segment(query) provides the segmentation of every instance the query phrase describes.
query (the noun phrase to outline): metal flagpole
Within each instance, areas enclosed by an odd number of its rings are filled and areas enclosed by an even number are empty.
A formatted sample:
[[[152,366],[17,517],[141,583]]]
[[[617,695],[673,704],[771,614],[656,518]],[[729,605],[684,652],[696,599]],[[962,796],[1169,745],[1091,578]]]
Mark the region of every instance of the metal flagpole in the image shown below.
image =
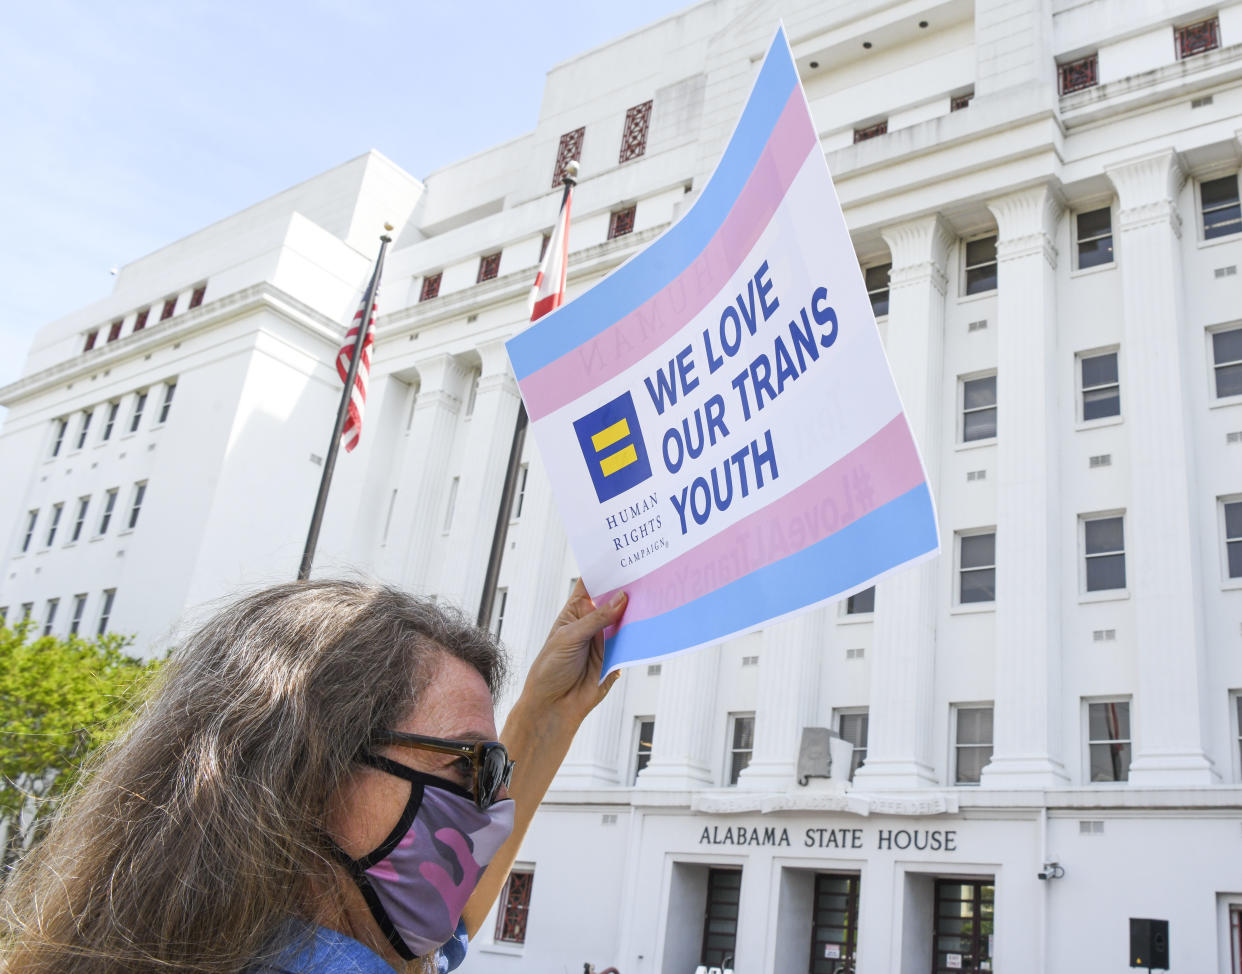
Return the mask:
[[[514,429],[502,492],[491,545],[476,624],[483,629],[489,626],[492,614],[509,521],[509,515],[513,502],[528,423],[528,417],[523,403],[519,400],[519,409]],[[564,187],[561,205],[561,213],[577,180],[577,163],[570,163],[562,180]],[[568,226],[564,243],[566,265],[568,261]]]
[[[381,245],[374,270],[367,288],[362,306],[363,311],[328,450],[326,455],[310,526],[297,577],[300,582],[309,578],[340,442],[361,360],[361,355],[367,334],[370,332],[376,291],[381,274],[386,249],[392,238],[386,233],[380,236]],[[385,231],[391,231],[394,227],[385,223]]]

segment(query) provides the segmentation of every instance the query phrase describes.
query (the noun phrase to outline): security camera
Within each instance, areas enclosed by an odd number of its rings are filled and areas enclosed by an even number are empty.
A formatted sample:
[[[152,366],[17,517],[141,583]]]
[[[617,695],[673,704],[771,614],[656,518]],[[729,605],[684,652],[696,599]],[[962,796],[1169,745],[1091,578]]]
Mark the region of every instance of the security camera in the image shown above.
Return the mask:
[[[1042,869],[1037,873],[1037,878],[1042,881],[1060,878],[1064,876],[1064,869],[1056,862],[1043,863]]]

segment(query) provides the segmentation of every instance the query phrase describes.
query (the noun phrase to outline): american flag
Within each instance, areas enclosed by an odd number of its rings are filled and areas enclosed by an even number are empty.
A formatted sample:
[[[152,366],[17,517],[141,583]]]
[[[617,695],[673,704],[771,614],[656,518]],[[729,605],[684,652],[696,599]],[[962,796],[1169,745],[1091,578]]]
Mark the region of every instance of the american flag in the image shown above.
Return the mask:
[[[348,407],[348,414],[341,433],[342,442],[347,452],[352,452],[359,442],[365,406],[373,340],[373,333],[378,293],[378,284],[374,290],[366,332],[360,351],[360,358]],[[343,383],[347,381],[350,363],[354,352],[367,298],[365,293],[344,343],[339,351],[336,360],[337,371]]]
[[[531,322],[537,320],[563,303],[567,269],[567,251],[573,181],[568,179],[558,218],[528,299]]]

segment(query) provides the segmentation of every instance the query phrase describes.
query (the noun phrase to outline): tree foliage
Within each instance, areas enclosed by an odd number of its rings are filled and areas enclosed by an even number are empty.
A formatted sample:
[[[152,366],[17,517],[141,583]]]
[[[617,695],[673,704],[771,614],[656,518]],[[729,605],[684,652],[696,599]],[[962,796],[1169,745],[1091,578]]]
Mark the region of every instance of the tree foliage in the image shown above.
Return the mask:
[[[115,737],[129,716],[158,665],[158,661],[145,661],[125,653],[130,640],[110,633],[90,641],[77,637],[36,636],[35,625],[27,619],[11,627],[0,625],[0,833],[4,834],[3,863],[6,867],[36,837],[53,812],[58,798],[72,786],[86,757],[98,746]]]

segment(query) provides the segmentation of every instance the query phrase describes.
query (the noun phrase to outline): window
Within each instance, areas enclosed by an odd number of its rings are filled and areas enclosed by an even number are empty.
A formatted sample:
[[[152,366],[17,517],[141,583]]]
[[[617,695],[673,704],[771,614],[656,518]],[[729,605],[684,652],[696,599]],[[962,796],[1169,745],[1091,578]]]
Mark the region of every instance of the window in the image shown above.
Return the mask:
[[[883,119],[878,122],[863,127],[855,128],[853,135],[853,140],[854,144],[864,141],[883,135],[887,133],[887,119]]]
[[[713,868],[708,871],[704,930],[699,963],[708,967],[733,968],[739,911],[741,870],[737,868]]]
[[[495,934],[495,942],[523,944],[526,938],[526,931],[533,881],[533,869],[514,868],[510,872],[500,899],[502,905],[498,912]]]
[[[653,101],[649,100],[627,110],[623,131],[618,163],[623,163],[642,156],[645,152]]]
[[[1088,704],[1088,734],[1089,778],[1090,782],[1114,782],[1127,781],[1131,754],[1129,701],[1106,701]]]
[[[135,483],[133,498],[128,520],[127,528],[132,529],[136,526],[145,494],[147,484],[145,481]]]
[[[1242,498],[1229,500],[1222,500],[1221,506],[1224,525],[1225,557],[1227,578],[1242,578]]]
[[[1174,29],[1176,51],[1179,60],[1216,49],[1220,46],[1218,18],[1214,16],[1208,19]]]
[[[116,591],[115,589],[108,589],[103,591],[103,601],[96,634],[101,636],[106,633],[113,607]]]
[[[133,331],[139,331],[145,328],[148,319],[150,307],[139,310],[137,313]]]
[[[950,112],[955,112],[965,109],[972,102],[974,95],[974,90],[973,89],[963,94],[951,97],[950,106]]]
[[[1242,395],[1242,328],[1212,332],[1212,344],[1215,386],[1215,396],[1221,398]]]
[[[98,534],[103,535],[107,531],[117,498],[118,488],[113,488],[106,491],[105,496],[105,505],[101,517]]]
[[[83,496],[79,498],[79,505],[71,537],[71,541],[76,542],[80,538],[89,505],[90,496]]]
[[[33,611],[33,602],[29,602],[27,603],[23,603],[21,607],[21,621],[29,620]]]
[[[0,626],[3,626],[7,624],[7,616],[9,607],[6,605],[4,606],[0,606]]]
[[[889,298],[891,263],[868,267],[864,272],[865,284],[871,303],[874,316],[878,318],[887,315],[889,310]]]
[[[986,603],[995,601],[995,533],[990,531],[986,533],[958,534],[959,572],[959,604]]]
[[[170,318],[174,315],[176,307],[177,300],[176,296],[165,298],[159,319],[161,322]]]
[[[1120,415],[1120,402],[1118,360],[1117,351],[1080,356],[1081,404],[1081,419],[1086,422]]]
[[[53,598],[47,601],[44,624],[42,632],[43,637],[51,634],[59,604],[59,599]]]
[[[839,974],[844,970],[852,970],[857,944],[857,929],[860,874],[818,873],[815,877],[809,974]]]
[[[161,424],[165,423],[169,414],[177,386],[176,382],[172,381],[165,385],[163,401],[157,419],[157,424]]]
[[[875,587],[871,586],[858,592],[846,599],[845,610],[846,615],[870,614],[874,611]]]
[[[129,428],[130,433],[136,432],[139,427],[148,396],[148,392],[142,389],[137,395]]]
[[[973,379],[965,379],[961,381],[962,397],[962,442],[993,439],[997,434],[997,376],[993,374]]]
[[[636,720],[634,754],[635,754],[634,769],[630,784],[636,783],[638,775],[647,767],[651,759],[654,737],[655,717],[638,717]]]
[[[82,419],[76,444],[76,449],[82,449],[85,443],[93,416],[93,410],[87,410],[82,415]]]
[[[511,520],[518,520],[521,516],[524,504],[524,500],[529,470],[529,464],[521,464],[517,477],[516,488],[512,504]]]
[[[476,283],[480,283],[497,278],[500,264],[501,252],[498,251],[481,257],[477,276]]]
[[[1118,516],[1082,518],[1084,543],[1086,592],[1091,592],[1124,589],[1126,585],[1123,516]]]
[[[559,188],[562,184],[568,164],[572,161],[580,161],[585,130],[584,126],[564,134],[560,138],[551,184],[552,188]]]
[[[470,372],[468,391],[464,414],[464,418],[468,419],[472,417],[476,403],[479,383],[480,379],[480,372],[477,368]]]
[[[1077,236],[1077,254],[1078,268],[1083,269],[1114,262],[1113,241],[1111,225],[1111,207],[1104,207],[1091,211],[1078,213],[1076,218]]]
[[[442,271],[437,273],[424,276],[421,287],[419,300],[420,302],[432,299],[438,296],[442,278]]]
[[[107,441],[111,436],[115,423],[119,409],[119,401],[113,401],[107,405],[107,417],[101,437],[101,441]]]
[[[38,509],[28,511],[28,521],[26,530],[20,552],[24,553],[28,551],[32,539],[38,516]]]
[[[54,439],[50,454],[51,457],[57,457],[62,446],[68,424],[68,418],[55,419],[55,426]]]
[[[80,593],[74,596],[74,607],[69,630],[69,635],[78,635],[80,626],[84,613],[87,597],[87,593]]]
[[[1239,760],[1242,762],[1242,692],[1238,692],[1234,694],[1233,700],[1235,707],[1235,727],[1239,753]],[[4,613],[0,613],[0,621],[3,621]],[[1242,763],[1240,763],[1240,768],[1242,768]]]
[[[50,547],[53,544],[63,510],[63,503],[58,503],[53,505],[52,510],[52,519],[48,531],[46,542],[46,546]]]
[[[507,605],[507,598],[508,592],[507,588],[498,588],[496,592],[493,612],[492,633],[495,638],[499,639],[502,632]]]
[[[1092,53],[1086,57],[1059,65],[1059,84],[1060,94],[1064,95],[1098,85],[1098,53]]]
[[[202,284],[193,289],[188,306],[189,309],[197,308],[202,305],[205,296],[206,284]]]
[[[970,707],[960,706],[955,708],[956,731],[955,746],[955,784],[979,784],[982,768],[990,761],[993,751],[993,707]]]
[[[95,329],[86,334],[83,352],[91,351],[95,347],[98,337],[99,329]]]
[[[636,204],[628,207],[614,211],[610,214],[610,220],[607,239],[613,239],[631,233],[634,228],[636,209]]]
[[[729,763],[729,785],[737,785],[741,771],[749,765],[753,751],[754,731],[754,714],[736,714],[730,716],[730,735],[731,741]]]
[[[1242,212],[1239,201],[1238,176],[1236,173],[1225,177],[1201,182],[1199,187],[1204,239],[1210,239],[1235,234],[1242,230]]]
[[[107,341],[110,343],[116,340],[120,337],[123,321],[123,319],[117,319],[110,324]]]
[[[992,970],[991,946],[994,929],[994,880],[989,877],[981,880],[939,879],[935,880],[935,912],[933,934],[933,974],[955,974],[959,973]]]
[[[442,530],[446,533],[450,531],[454,517],[455,505],[460,481],[460,477],[453,477],[450,483],[449,492],[443,526]]]
[[[996,234],[967,242],[965,246],[965,294],[970,295],[996,290],[997,285],[997,237]]]
[[[855,772],[864,765],[868,745],[869,713],[866,708],[850,711],[841,711],[838,715],[838,732],[840,737],[854,746],[848,779],[853,780]]]

